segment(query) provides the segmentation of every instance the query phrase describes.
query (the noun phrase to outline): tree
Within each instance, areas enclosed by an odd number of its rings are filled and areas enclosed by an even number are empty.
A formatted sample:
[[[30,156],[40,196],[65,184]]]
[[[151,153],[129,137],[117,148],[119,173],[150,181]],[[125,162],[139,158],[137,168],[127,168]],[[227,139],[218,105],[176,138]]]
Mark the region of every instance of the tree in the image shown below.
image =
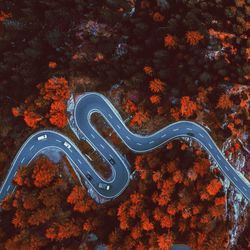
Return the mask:
[[[153,93],[157,93],[162,92],[165,90],[165,86],[166,84],[159,79],[154,79],[150,81],[150,89]]]
[[[141,111],[137,111],[133,117],[131,121],[131,125],[133,125],[137,124],[139,126],[143,126],[141,125],[149,120],[149,118],[148,113],[146,112]]]
[[[220,96],[217,106],[217,108],[226,109],[228,109],[232,107],[233,103],[230,99],[230,96],[226,95],[228,94],[224,94]]]
[[[154,95],[150,97],[150,100],[152,104],[159,104],[161,100],[161,97],[158,95]]]
[[[37,128],[38,124],[42,119],[41,116],[40,116],[37,114],[35,112],[26,110],[25,112],[24,110],[24,120],[29,127],[33,128]]]
[[[72,220],[68,220],[58,223],[54,223],[51,227],[47,228],[46,233],[46,237],[49,239],[59,241],[70,238],[79,236],[81,231],[79,225]]]
[[[48,158],[42,157],[43,158],[39,158],[35,163],[35,165],[32,176],[34,184],[37,187],[41,187],[48,186],[52,181],[56,175],[58,171],[58,167],[50,161],[49,160]]]
[[[205,37],[202,35],[197,31],[188,31],[186,34],[186,41],[191,45],[195,45],[201,40]]]
[[[174,239],[173,235],[170,231],[169,233],[160,235],[159,237],[158,235],[157,241],[159,249],[164,250],[169,250],[172,245],[173,245]]]
[[[183,96],[181,99],[181,107],[180,111],[182,115],[186,118],[188,118],[193,115],[193,114],[197,109],[198,108],[196,103],[191,100],[189,96]]]
[[[168,34],[164,37],[164,43],[165,47],[170,48],[175,48],[177,45],[177,38],[175,36]]]
[[[220,190],[222,186],[221,182],[219,180],[215,179],[213,179],[213,181],[212,179],[206,189],[209,194],[213,196],[217,194]]]
[[[80,212],[80,213],[84,213],[88,212],[92,210],[96,207],[96,205],[93,200],[88,197],[84,188],[80,186],[75,186],[67,198],[67,202],[72,205],[74,210]]]

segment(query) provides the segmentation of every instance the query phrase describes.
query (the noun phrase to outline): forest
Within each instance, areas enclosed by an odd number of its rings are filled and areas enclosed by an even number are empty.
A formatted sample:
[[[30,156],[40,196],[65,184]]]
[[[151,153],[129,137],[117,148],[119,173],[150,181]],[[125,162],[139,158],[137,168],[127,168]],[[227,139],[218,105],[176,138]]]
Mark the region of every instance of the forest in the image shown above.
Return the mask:
[[[131,131],[141,134],[149,134],[175,121],[190,120],[205,126],[219,147],[237,169],[250,181],[250,141],[249,137],[250,117],[250,47],[249,28],[250,0],[213,0],[209,1],[185,0],[0,0],[0,138],[0,182],[4,180],[15,154],[28,136],[40,129],[49,128],[65,134],[77,144],[83,153],[92,154],[95,168],[104,176],[109,175],[107,167],[85,142],[79,142],[69,127],[67,107],[69,98],[74,98],[86,92],[99,92],[110,100],[122,116]],[[55,250],[96,249],[101,246],[108,250],[153,249],[168,250],[174,244],[186,244],[197,250],[229,249],[242,250],[250,249],[250,233],[249,206],[242,200],[236,202],[237,196],[233,187],[225,188],[226,180],[216,165],[197,142],[183,139],[171,141],[160,148],[145,154],[135,154],[128,149],[101,117],[96,116],[93,120],[99,132],[129,160],[134,177],[126,191],[116,199],[103,204],[97,204],[89,195],[87,190],[73,173],[67,158],[62,155],[60,162],[54,162],[45,155],[40,155],[28,166],[20,166],[13,182],[16,186],[15,192],[7,195],[1,203],[0,222],[0,250]],[[235,203],[241,208],[241,213],[235,222]]]

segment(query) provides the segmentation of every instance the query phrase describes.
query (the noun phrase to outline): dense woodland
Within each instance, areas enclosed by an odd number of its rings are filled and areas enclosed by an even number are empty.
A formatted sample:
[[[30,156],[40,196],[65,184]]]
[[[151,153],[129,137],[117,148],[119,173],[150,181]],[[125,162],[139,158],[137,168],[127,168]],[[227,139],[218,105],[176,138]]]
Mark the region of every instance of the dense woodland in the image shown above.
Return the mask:
[[[91,149],[83,142],[78,142],[68,126],[67,101],[72,93],[74,97],[88,91],[97,91],[107,96],[119,111],[131,130],[143,134],[151,133],[172,122],[184,119],[195,121],[210,128],[212,136],[220,148],[226,144],[225,154],[233,160],[242,155],[247,158],[242,173],[250,180],[250,158],[246,151],[249,147],[250,107],[250,47],[249,28],[250,2],[246,0],[223,1],[219,0],[206,1],[186,0],[76,0],[1,0],[0,5],[0,132],[0,181],[4,179],[13,158],[27,136],[44,127],[56,129],[74,140],[84,153],[91,153]],[[1,204],[0,223],[0,249],[12,250],[59,249],[93,249],[102,243],[109,249],[168,249],[174,243],[185,243],[198,250],[229,249],[229,230],[233,224],[229,216],[225,214],[226,197],[222,184],[223,176],[217,167],[211,170],[208,156],[197,143],[181,140],[171,142],[153,152],[136,156],[128,150],[114,133],[109,137],[111,130],[101,118],[95,117],[96,125],[110,142],[127,156],[135,173],[135,177],[125,192],[117,199],[101,205],[94,202],[88,195],[86,190],[69,170],[67,161],[64,157],[57,165],[44,156],[38,158],[28,166],[21,166],[14,180],[17,188],[13,194],[7,196]],[[242,250],[250,249],[249,220],[233,249]],[[97,237],[91,241],[89,233],[94,233]],[[103,166],[95,166],[102,171]],[[96,165],[103,164],[97,160]]]

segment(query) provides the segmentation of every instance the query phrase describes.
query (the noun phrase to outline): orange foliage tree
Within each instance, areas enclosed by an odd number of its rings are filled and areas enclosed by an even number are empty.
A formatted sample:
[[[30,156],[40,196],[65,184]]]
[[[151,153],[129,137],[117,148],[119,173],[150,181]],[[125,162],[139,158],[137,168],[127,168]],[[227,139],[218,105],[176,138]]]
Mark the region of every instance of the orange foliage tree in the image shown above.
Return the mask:
[[[196,103],[191,100],[189,96],[183,96],[181,99],[181,107],[180,111],[183,117],[188,118],[194,114],[194,113],[198,108]]]
[[[186,38],[187,42],[191,45],[195,45],[201,40],[205,37],[202,35],[197,31],[188,31],[186,34]]]
[[[165,88],[165,83],[163,82],[159,79],[154,79],[150,81],[150,90],[154,93],[156,93],[163,92]]]

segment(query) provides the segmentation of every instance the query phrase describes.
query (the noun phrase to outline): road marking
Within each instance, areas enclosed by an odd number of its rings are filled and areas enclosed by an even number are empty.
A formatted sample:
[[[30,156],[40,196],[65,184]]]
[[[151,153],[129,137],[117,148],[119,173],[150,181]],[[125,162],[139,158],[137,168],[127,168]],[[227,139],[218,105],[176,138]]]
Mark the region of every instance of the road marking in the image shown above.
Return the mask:
[[[7,189],[7,192],[10,188],[10,184]]]
[[[71,153],[74,152],[70,149],[69,150]]]
[[[112,155],[110,154],[109,155],[112,159]]]
[[[186,129],[192,131],[192,128],[188,128]]]
[[[225,168],[229,171],[229,169],[225,164]]]
[[[32,145],[29,150],[31,151],[34,147],[34,145]]]
[[[175,129],[172,130],[174,131],[178,131],[180,129],[177,128]]]
[[[78,161],[80,164],[82,163],[79,158]]]
[[[248,190],[244,187],[242,188],[246,191]]]
[[[200,136],[204,138],[204,137],[200,132],[199,134]]]
[[[63,142],[60,140],[56,139],[57,142]]]
[[[21,161],[22,164],[25,159],[25,156]]]
[[[101,143],[100,146],[104,149],[105,148]]]
[[[120,129],[122,128],[118,125],[116,126]]]
[[[14,175],[14,178],[16,176],[17,172],[17,170]]]
[[[112,119],[113,118],[111,114],[108,114],[108,116]]]
[[[128,136],[125,137],[129,140],[130,140],[132,139]]]
[[[160,137],[163,138],[167,135],[165,134],[164,134]]]
[[[140,146],[143,144],[137,142],[136,144]]]
[[[217,157],[220,161],[222,159],[220,157],[217,153]]]
[[[237,181],[239,180],[234,176],[233,178]]]
[[[150,141],[149,144],[155,143],[154,142],[154,141]]]
[[[95,137],[91,132],[91,136],[94,140]]]
[[[211,149],[212,149],[212,145],[210,143],[208,144]]]

